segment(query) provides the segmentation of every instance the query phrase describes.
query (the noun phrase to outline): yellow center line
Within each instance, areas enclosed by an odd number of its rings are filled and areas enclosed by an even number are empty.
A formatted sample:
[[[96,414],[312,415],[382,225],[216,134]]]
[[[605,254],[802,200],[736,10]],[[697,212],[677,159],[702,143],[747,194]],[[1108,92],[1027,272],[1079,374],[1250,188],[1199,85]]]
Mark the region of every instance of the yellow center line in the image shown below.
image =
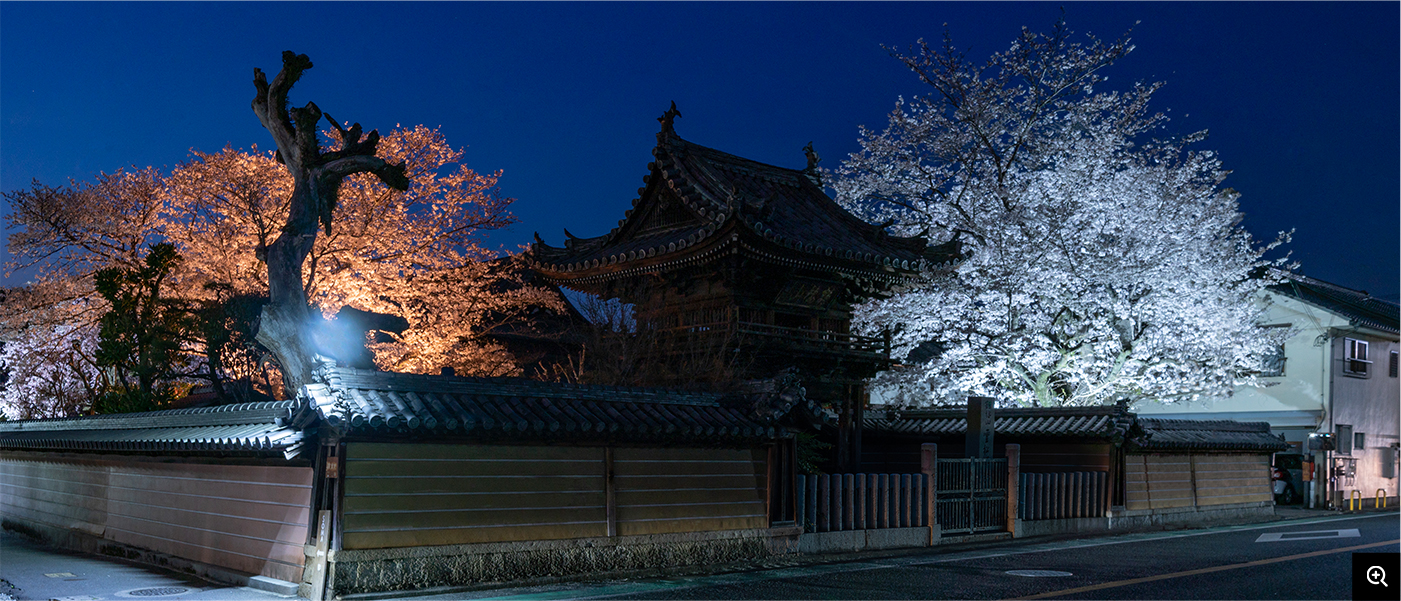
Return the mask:
[[[1341,553],[1388,545],[1395,545],[1401,543],[1401,539],[1319,551],[1228,565],[1211,567],[1146,577],[1111,582],[1076,588],[1055,591],[1017,598],[1013,601],[1036,599],[1078,594],[1086,592],[1175,578],[1269,564],[1331,554]]]

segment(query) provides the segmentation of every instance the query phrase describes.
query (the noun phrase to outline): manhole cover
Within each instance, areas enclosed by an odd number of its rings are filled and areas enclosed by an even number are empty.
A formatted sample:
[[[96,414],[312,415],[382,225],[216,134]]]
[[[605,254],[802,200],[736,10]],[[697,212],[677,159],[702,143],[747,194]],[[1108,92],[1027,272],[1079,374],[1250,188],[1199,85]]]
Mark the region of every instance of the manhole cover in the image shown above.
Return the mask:
[[[1061,577],[1074,576],[1069,572],[1049,570],[1012,570],[1005,573],[1016,576],[1027,577]]]
[[[191,591],[190,589],[181,587],[152,587],[148,588],[136,589],[118,593],[119,596],[128,597],[159,597],[180,595]]]

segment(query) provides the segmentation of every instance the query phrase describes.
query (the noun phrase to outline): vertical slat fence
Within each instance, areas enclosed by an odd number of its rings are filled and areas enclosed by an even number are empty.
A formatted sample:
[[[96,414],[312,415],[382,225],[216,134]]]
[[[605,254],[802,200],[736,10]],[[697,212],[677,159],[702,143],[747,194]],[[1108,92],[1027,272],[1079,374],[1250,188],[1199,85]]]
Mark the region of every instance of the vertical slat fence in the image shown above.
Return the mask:
[[[1019,517],[1024,520],[1038,520],[1101,517],[1105,515],[1108,508],[1105,504],[1109,473],[1102,471],[1088,472],[1022,473],[1019,484]]]
[[[805,532],[823,532],[906,527],[927,527],[925,492],[928,478],[926,474],[858,474],[841,474],[801,475],[797,481],[798,515]]]

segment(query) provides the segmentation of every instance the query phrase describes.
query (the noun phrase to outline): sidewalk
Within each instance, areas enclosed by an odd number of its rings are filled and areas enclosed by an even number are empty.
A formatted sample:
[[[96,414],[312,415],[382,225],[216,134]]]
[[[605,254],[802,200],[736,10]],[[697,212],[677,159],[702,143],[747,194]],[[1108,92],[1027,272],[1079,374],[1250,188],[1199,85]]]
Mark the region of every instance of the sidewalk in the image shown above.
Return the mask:
[[[1401,508],[1396,506],[1373,509],[1369,508],[1352,511],[1341,509],[1315,508],[1311,509],[1301,505],[1275,506],[1275,513],[1278,518],[1284,520],[1289,520],[1313,517],[1334,516],[1348,514],[1381,513],[1397,513]]]
[[[25,536],[7,531],[0,531],[0,577],[10,585],[0,582],[0,601],[8,595],[21,600],[95,601],[106,600],[154,599],[158,600],[285,601],[293,598],[245,587],[234,587],[209,582],[160,568],[127,562],[121,559],[68,552],[49,548]]]

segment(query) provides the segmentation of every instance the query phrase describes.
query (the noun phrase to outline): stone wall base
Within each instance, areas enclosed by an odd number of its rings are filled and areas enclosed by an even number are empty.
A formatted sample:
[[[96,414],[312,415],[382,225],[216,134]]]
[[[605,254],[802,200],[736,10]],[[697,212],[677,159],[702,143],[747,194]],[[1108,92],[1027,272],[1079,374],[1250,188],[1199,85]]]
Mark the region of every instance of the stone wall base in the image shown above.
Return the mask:
[[[1116,530],[1162,527],[1180,527],[1219,524],[1224,523],[1241,523],[1270,520],[1275,518],[1274,501],[1260,501],[1258,502],[1164,509],[1114,510],[1109,518],[1109,529]]]
[[[592,538],[362,550],[343,550],[331,552],[327,588],[329,597],[369,593],[447,587],[465,587],[491,583],[727,563],[798,552],[800,528],[795,526],[745,530]]]
[[[1208,506],[1155,509],[1127,510],[1120,508],[1113,509],[1107,517],[1042,520],[1017,520],[1016,537],[1120,531],[1145,530],[1202,526],[1231,523],[1244,523],[1275,520],[1274,504],[1271,500],[1258,502]]]
[[[1110,519],[1105,517],[1097,517],[1095,518],[1075,518],[1040,520],[1017,520],[1017,528],[1016,537],[1037,536],[1059,534],[1068,534],[1102,532],[1110,530]]]
[[[918,547],[923,547],[940,543],[940,533],[937,525],[933,530],[931,542],[931,529],[927,527],[916,527],[860,530],[814,533],[803,533],[798,540],[798,552],[806,554],[815,554],[849,552]]]

